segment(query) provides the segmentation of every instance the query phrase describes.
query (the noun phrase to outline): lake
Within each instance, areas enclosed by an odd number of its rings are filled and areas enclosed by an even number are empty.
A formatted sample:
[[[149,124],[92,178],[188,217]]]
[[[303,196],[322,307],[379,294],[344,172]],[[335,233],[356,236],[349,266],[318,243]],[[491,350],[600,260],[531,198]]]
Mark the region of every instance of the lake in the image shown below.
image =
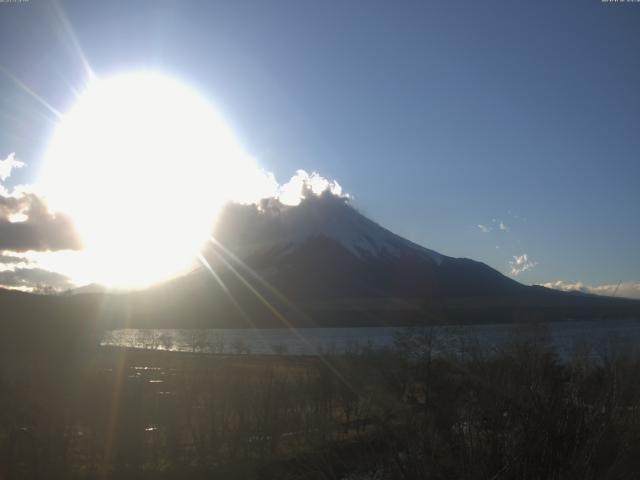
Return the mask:
[[[238,329],[185,330],[175,329],[123,329],[105,332],[101,345],[159,349],[176,351],[227,354],[250,354],[327,355],[359,352],[366,348],[379,349],[393,347],[395,339],[410,329],[391,327],[360,328]],[[541,324],[497,324],[466,326],[446,326],[422,328],[420,332],[432,335],[434,350],[445,351],[449,353],[461,354],[478,346],[487,352],[498,348],[513,340],[535,339],[551,344],[561,356],[568,356],[577,348],[590,347],[591,355],[604,356],[611,352],[640,346],[640,322],[632,319],[618,320],[592,320],[556,322]]]

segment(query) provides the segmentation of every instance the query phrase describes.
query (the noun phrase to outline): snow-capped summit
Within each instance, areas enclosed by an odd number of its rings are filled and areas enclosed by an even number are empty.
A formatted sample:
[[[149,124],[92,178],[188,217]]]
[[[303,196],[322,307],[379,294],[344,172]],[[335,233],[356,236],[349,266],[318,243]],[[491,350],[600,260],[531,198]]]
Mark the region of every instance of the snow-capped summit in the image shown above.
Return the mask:
[[[519,289],[521,285],[480,262],[449,257],[416,244],[395,234],[367,218],[352,207],[348,199],[327,191],[319,194],[308,192],[297,206],[285,205],[276,199],[267,199],[256,205],[231,204],[221,213],[214,235],[217,245],[213,245],[203,253],[213,267],[224,270],[225,258],[229,251],[245,262],[272,285],[287,293],[289,297],[310,300],[345,298],[406,298],[421,299],[452,296],[483,295]]]
[[[428,259],[437,265],[442,263],[444,256],[407,240],[393,233],[367,218],[350,205],[349,200],[326,191],[320,195],[310,194],[304,198],[300,204],[295,206],[285,205],[274,199],[263,200],[260,205],[230,205],[222,214],[216,229],[215,236],[218,241],[242,257],[269,252],[285,255],[308,241],[321,238],[332,240],[358,258],[385,257],[402,258],[409,257]]]

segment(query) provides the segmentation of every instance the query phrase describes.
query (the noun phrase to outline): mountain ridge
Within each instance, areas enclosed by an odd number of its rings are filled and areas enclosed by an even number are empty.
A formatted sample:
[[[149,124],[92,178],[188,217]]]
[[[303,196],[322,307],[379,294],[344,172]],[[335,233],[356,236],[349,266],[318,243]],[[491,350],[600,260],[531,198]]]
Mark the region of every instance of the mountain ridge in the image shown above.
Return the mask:
[[[203,266],[185,275],[144,290],[125,292],[101,291],[97,288],[80,289],[76,294],[51,298],[26,294],[16,297],[0,294],[0,304],[37,323],[48,316],[64,322],[65,315],[77,324],[84,322],[104,328],[142,327],[189,328],[389,326],[459,323],[533,322],[581,318],[640,317],[640,301],[577,295],[519,283],[485,264],[471,259],[449,257],[404,239],[362,215],[343,198],[326,193],[306,196],[298,206],[288,206],[272,199],[253,205],[230,204],[221,213],[210,242],[202,252]]]

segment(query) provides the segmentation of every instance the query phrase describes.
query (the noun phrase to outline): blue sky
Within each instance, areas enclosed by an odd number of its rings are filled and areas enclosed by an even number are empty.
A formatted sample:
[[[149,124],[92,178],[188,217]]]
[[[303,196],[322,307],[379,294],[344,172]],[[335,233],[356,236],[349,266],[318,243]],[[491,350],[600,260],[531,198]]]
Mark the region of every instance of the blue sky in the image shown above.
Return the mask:
[[[233,127],[246,149],[282,183],[300,168],[338,180],[360,210],[393,231],[444,254],[475,258],[509,275],[514,257],[526,254],[533,267],[516,277],[526,284],[561,280],[596,285],[640,281],[640,4],[591,1],[321,2],[257,2],[60,1],[58,11],[47,2],[0,4],[0,158],[13,152],[29,165],[10,177],[13,184],[32,181],[54,126],[48,111],[15,84],[7,72],[62,112],[74,102],[73,88],[82,86],[83,70],[76,44],[61,18],[66,18],[88,63],[99,76],[141,69],[158,69],[182,78],[206,94]]]

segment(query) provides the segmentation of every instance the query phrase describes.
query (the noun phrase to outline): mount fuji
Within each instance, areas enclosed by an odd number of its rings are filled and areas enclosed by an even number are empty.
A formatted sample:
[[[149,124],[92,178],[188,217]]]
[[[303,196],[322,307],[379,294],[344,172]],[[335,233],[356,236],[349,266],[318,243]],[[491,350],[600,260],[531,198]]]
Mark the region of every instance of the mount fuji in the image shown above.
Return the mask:
[[[326,191],[318,196],[309,192],[297,206],[284,205],[275,199],[264,200],[258,205],[229,204],[221,214],[210,242],[201,256],[203,266],[190,274],[149,290],[133,294],[133,305],[139,305],[142,316],[135,317],[144,324],[191,324],[234,327],[402,325],[433,323],[469,323],[539,321],[614,316],[640,316],[640,302],[560,292],[536,286],[525,286],[480,262],[465,258],[453,258],[418,245],[395,234],[362,215],[344,198]]]
[[[320,195],[307,195],[298,206],[286,206],[274,199],[265,200],[259,205],[230,205],[222,214],[216,229],[212,246],[204,253],[211,263],[218,265],[225,254],[241,260],[256,272],[260,272],[275,286],[280,287],[294,298],[310,300],[343,298],[402,298],[422,302],[436,298],[513,293],[523,286],[483,264],[472,260],[452,258],[418,245],[395,234],[365,217],[350,205],[347,199],[326,192]]]
[[[465,258],[453,258],[418,245],[395,234],[362,215],[344,198],[326,191],[320,195],[308,192],[297,206],[284,205],[274,198],[250,205],[230,204],[221,213],[210,240],[200,255],[200,266],[186,275],[144,290],[117,293],[95,288],[78,289],[73,295],[47,296],[0,290],[0,308],[19,320],[20,327],[31,333],[30,325],[50,325],[47,335],[58,331],[56,324],[76,325],[76,329],[137,327],[200,328],[368,326],[388,326],[512,322],[534,322],[586,318],[640,318],[640,301],[557,291],[537,286],[525,286],[480,262]]]

